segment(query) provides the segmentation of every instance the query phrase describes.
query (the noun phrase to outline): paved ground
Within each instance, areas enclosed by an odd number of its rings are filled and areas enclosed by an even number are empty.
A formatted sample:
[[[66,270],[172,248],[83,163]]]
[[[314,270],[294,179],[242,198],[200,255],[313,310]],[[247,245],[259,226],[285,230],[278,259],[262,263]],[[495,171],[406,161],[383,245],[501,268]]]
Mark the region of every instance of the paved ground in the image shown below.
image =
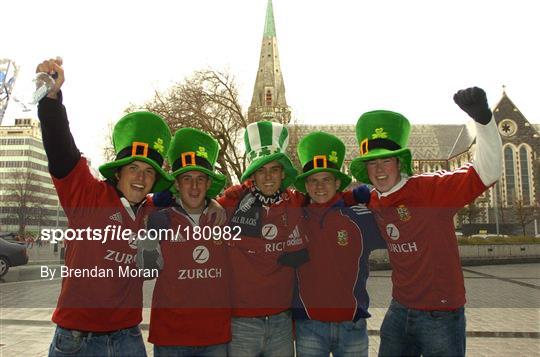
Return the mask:
[[[468,302],[466,307],[467,329],[467,351],[469,356],[540,356],[540,264],[507,265],[464,267]],[[58,295],[61,280],[16,281],[12,282],[0,283],[0,356],[46,356],[49,344],[53,334],[54,326],[49,320]],[[370,337],[370,355],[376,356],[379,343],[378,331],[390,299],[391,284],[389,271],[373,271],[368,282],[368,288],[371,298],[371,312],[373,317],[367,321]],[[149,304],[153,282],[146,282],[145,287],[145,304]],[[146,339],[148,332],[149,310],[144,310],[143,333]],[[51,264],[58,261],[54,259],[35,251],[36,259],[48,260]],[[17,269],[28,269],[32,267],[13,268],[9,274],[17,274]],[[147,344],[150,356],[151,345]]]

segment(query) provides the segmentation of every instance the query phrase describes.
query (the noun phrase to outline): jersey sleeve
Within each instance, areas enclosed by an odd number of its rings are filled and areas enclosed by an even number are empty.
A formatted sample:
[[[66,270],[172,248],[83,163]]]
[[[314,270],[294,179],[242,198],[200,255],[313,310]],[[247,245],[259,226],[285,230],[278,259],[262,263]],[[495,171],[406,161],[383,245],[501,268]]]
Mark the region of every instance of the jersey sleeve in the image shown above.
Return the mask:
[[[360,229],[362,233],[363,237],[363,243],[369,252],[378,249],[386,249],[387,245],[385,241],[382,237],[379,230],[372,213],[365,205],[360,204],[351,207],[348,211],[351,218],[357,225]]]
[[[62,178],[68,175],[74,168],[79,160],[81,155],[74,141],[69,125],[66,110],[62,102],[62,95],[60,91],[57,99],[45,98],[40,101],[38,108],[38,116],[41,127],[43,144],[48,160],[49,171],[53,177]]]
[[[489,186],[498,180],[502,173],[502,141],[497,129],[497,126],[493,117],[490,122],[485,125],[476,122],[477,135],[476,142],[476,148],[474,156],[473,164],[477,172],[485,186]]]
[[[65,212],[71,224],[75,224],[82,221],[87,221],[88,217],[92,217],[95,209],[99,209],[100,205],[98,203],[100,195],[107,195],[107,183],[97,179],[91,173],[85,158],[81,157],[75,166],[66,177],[60,178],[52,177],[61,205]]]
[[[486,125],[476,123],[477,132],[476,143],[473,162],[467,164],[452,171],[440,171],[433,173],[425,173],[412,178],[415,183],[416,191],[422,195],[427,207],[451,207],[456,211],[468,204],[478,197],[491,185],[497,181],[502,172],[502,143],[495,123],[493,119]]]
[[[411,187],[414,187],[414,191],[419,200],[425,208],[431,207],[446,208],[450,209],[449,213],[453,215],[459,209],[473,201],[487,189],[472,164],[469,163],[453,171],[440,171],[433,173],[426,173],[410,178]]]

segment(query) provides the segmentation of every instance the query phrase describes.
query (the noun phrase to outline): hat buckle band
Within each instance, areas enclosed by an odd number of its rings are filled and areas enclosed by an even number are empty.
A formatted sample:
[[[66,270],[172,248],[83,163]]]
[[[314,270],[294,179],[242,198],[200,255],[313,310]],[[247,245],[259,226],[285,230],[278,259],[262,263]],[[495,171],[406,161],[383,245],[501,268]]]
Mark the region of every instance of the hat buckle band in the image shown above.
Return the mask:
[[[132,145],[131,156],[138,156],[147,157],[148,155],[148,143],[140,142],[133,142]],[[141,147],[142,149],[142,154],[138,152]]]
[[[368,154],[369,150],[368,138],[365,138],[360,144],[360,155],[362,156]]]
[[[181,154],[181,159],[182,167],[191,166],[195,166],[196,164],[195,156],[195,152],[191,151],[192,152],[185,152]],[[189,162],[186,161],[186,157],[187,159],[189,156]]]
[[[313,158],[313,168],[327,168],[327,156],[325,155],[315,155]],[[319,162],[322,161],[322,165],[319,165]]]

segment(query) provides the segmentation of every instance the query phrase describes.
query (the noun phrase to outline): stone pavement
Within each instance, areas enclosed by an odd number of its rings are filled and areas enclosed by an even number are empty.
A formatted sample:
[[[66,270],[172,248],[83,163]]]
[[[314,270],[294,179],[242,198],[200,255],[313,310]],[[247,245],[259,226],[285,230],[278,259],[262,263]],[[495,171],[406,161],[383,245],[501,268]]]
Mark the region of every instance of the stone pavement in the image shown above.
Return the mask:
[[[540,264],[507,265],[464,267],[468,302],[466,307],[467,329],[467,356],[540,356]],[[56,279],[51,281],[46,280],[4,283],[0,285],[0,356],[47,356],[48,346],[53,335],[54,327],[50,319],[60,286],[60,280]],[[390,299],[391,288],[390,271],[373,271],[368,281],[368,288],[371,298],[371,308],[372,318],[368,320],[370,347],[370,356],[376,356],[379,343],[378,331]],[[149,311],[146,307],[143,318],[143,334],[146,340],[148,334]],[[145,304],[149,303],[154,282],[145,282]],[[151,357],[151,345],[147,343],[147,349]]]

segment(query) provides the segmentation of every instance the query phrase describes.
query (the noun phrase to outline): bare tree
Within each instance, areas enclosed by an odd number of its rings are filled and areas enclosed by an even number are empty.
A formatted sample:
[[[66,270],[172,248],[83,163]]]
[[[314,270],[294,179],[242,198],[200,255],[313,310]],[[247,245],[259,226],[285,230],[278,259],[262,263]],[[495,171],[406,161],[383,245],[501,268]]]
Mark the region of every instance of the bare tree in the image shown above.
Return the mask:
[[[477,204],[475,200],[468,205],[464,207],[457,212],[457,219],[460,225],[466,224],[470,224],[474,223],[477,219],[481,217],[483,211],[482,207]]]
[[[288,125],[287,124],[289,135],[289,142],[287,150],[287,154],[291,160],[294,166],[302,170],[297,152],[297,147],[299,142],[302,138],[301,126],[298,121],[294,116]]]
[[[539,211],[539,202],[533,203],[533,205],[525,205],[522,199],[516,199],[514,205],[514,212],[516,221],[520,226],[522,228],[522,232],[525,237],[526,233],[526,226],[532,222],[536,219],[538,219]]]
[[[196,71],[189,77],[182,82],[174,85],[167,91],[163,93],[156,91],[153,99],[141,106],[131,105],[125,112],[130,112],[141,109],[151,111],[163,117],[167,121],[172,132],[183,127],[191,127],[200,129],[210,134],[219,142],[221,149],[217,161],[217,169],[227,177],[230,183],[238,182],[246,166],[246,159],[243,144],[242,131],[248,124],[247,119],[239,102],[239,96],[234,77],[230,73],[208,69]]]
[[[45,205],[50,204],[49,200],[42,195],[44,189],[40,180],[40,176],[26,169],[14,171],[9,173],[5,182],[0,200],[3,206],[7,208],[8,217],[12,218],[17,223],[19,227],[18,231],[21,236],[25,235],[27,226],[31,224],[41,226],[43,222],[46,210]]]
[[[112,136],[114,125],[114,123],[109,121],[107,124],[107,130],[102,149],[103,158],[105,159],[105,162],[109,162],[114,161],[116,157],[116,153],[114,147],[112,143]]]

